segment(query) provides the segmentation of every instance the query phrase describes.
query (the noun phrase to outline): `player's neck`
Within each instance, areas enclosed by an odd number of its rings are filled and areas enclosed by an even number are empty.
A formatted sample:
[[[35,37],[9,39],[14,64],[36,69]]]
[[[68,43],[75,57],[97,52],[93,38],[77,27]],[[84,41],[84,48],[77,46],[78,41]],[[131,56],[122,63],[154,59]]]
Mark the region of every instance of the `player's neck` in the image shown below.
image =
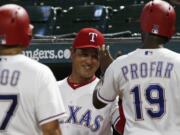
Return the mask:
[[[144,40],[144,44],[142,48],[145,49],[152,49],[163,48],[163,43],[158,41],[157,39],[153,38],[149,37],[151,38],[147,38]]]
[[[74,83],[75,83],[79,84],[77,83],[81,84],[86,83],[92,80],[93,78],[94,80],[95,75],[91,77],[87,78],[75,75],[72,73],[68,78],[69,82]]]
[[[23,49],[22,47],[11,47],[5,48],[1,47],[0,50],[0,55],[12,55],[21,54]]]
[[[163,48],[163,44],[156,45],[150,44],[147,44],[143,45],[142,49],[154,49]]]

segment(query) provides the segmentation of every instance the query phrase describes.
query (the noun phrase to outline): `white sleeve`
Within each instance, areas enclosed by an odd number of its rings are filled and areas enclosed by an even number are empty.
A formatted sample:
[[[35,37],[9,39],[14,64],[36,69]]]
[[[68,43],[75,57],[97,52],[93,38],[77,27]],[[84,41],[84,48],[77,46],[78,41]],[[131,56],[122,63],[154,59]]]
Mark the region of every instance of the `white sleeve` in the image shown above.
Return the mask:
[[[41,125],[50,121],[51,121],[64,117],[66,113],[65,112],[65,108],[62,99],[61,94],[58,87],[56,80],[53,74],[48,67],[45,71],[44,69],[45,72],[41,72],[41,77],[39,81],[39,92],[36,99],[37,101],[36,100],[37,105],[36,106],[37,118],[39,122],[40,126]]]
[[[114,127],[119,120],[120,118],[119,108],[118,101],[118,96],[115,101],[112,103],[111,112],[111,122]]]
[[[114,75],[114,70],[113,68],[114,64],[112,63],[107,69],[105,73],[104,80],[103,80],[101,88],[98,90],[97,95],[98,99],[103,102],[107,104],[107,103],[112,102],[113,102],[118,94],[116,88],[117,90],[117,85],[118,85],[116,81],[116,79]]]

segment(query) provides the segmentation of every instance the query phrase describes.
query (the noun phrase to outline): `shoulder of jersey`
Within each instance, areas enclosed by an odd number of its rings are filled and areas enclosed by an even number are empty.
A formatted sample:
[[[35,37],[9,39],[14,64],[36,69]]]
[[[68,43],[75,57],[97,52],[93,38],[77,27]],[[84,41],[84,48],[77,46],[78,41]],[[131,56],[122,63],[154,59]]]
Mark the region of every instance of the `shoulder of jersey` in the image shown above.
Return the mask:
[[[178,53],[176,52],[165,48],[167,52],[167,54],[171,54],[170,53],[173,55],[178,55],[176,56],[180,55],[180,53]],[[180,58],[180,57],[179,56],[179,58]]]
[[[65,83],[67,83],[67,81],[68,77],[65,77],[64,79],[57,81],[57,82],[59,86]]]
[[[113,62],[115,64],[120,64],[120,66],[123,62],[127,62],[127,60],[124,60],[128,58],[129,54],[125,54],[125,55],[120,56],[116,58]]]
[[[180,53],[175,52],[171,50],[164,48],[166,56],[165,54],[165,57],[170,57],[174,60],[180,60]]]
[[[48,71],[46,70],[49,70],[49,67],[46,65],[39,62],[38,61],[25,56],[24,57],[24,61],[27,65],[33,69],[34,68],[36,68],[38,70],[39,68],[40,71],[44,70]]]
[[[99,81],[100,80],[97,76],[95,80],[95,81]]]

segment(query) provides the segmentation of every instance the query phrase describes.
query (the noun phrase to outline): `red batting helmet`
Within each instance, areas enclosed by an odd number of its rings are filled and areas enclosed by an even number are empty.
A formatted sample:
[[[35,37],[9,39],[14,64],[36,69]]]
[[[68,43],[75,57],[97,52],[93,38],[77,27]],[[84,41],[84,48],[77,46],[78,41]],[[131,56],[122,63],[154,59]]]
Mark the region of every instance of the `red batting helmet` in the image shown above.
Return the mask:
[[[98,48],[104,44],[104,37],[102,33],[97,30],[93,28],[84,28],[80,30],[75,39],[73,44],[73,48]]]
[[[27,47],[29,44],[31,40],[32,36],[32,30],[33,26],[30,24],[30,20],[28,14],[25,9],[20,6],[13,4],[6,4],[8,5],[1,6],[0,9],[0,45],[11,46],[19,45],[25,47]]]
[[[170,4],[165,1],[161,0],[155,0],[148,2],[144,7],[142,11],[140,20],[141,22],[141,30],[144,32],[148,32],[153,34],[162,36],[166,37],[171,38],[175,32],[175,28],[176,14],[174,9]]]

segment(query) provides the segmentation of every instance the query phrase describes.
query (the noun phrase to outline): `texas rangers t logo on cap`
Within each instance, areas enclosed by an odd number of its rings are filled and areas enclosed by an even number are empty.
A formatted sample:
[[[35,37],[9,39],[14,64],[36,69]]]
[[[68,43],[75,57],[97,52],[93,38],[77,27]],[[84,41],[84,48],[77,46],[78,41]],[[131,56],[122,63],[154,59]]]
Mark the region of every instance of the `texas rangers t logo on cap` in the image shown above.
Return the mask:
[[[90,41],[93,42],[95,42],[95,38],[97,37],[97,33],[91,32],[89,34],[91,37]]]

